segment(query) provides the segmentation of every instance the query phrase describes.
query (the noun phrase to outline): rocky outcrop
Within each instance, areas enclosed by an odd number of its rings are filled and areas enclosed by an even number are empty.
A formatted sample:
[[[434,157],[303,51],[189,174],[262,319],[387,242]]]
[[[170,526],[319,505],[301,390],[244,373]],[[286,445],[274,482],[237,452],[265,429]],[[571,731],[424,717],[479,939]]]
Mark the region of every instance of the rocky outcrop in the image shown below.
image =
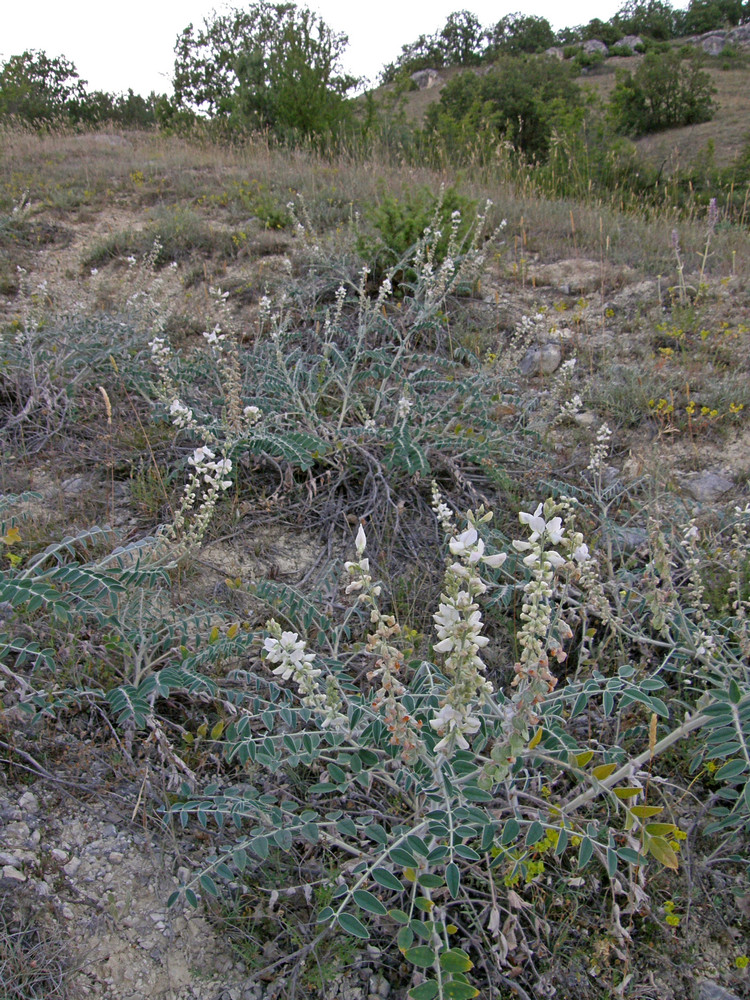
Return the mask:
[[[741,49],[750,49],[750,23],[730,29],[714,31],[691,37],[685,41],[702,49],[706,54],[714,56],[720,55],[725,49],[735,47]]]
[[[590,39],[585,41],[582,46],[583,52],[588,54],[599,53],[606,57],[609,51],[608,46],[602,41],[598,39]]]
[[[431,88],[440,82],[440,75],[435,69],[427,68],[415,72],[411,74],[410,78],[416,85],[418,89],[422,90]]]
[[[622,47],[630,49],[633,54],[639,46],[643,46],[643,39],[637,35],[627,35],[617,41],[616,47]]]

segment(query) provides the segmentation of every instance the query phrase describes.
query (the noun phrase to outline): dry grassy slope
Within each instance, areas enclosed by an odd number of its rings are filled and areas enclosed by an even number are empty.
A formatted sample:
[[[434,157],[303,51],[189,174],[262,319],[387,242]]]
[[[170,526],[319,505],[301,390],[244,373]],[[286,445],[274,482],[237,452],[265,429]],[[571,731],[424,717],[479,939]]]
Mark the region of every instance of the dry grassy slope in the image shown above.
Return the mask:
[[[423,184],[434,189],[452,177],[383,163],[319,160],[304,151],[273,150],[262,144],[232,150],[146,134],[36,135],[6,133],[2,138],[5,206],[28,192],[29,210],[15,229],[8,216],[0,240],[0,315],[6,324],[22,316],[24,305],[15,268],[25,267],[30,291],[44,284],[45,307],[53,311],[116,309],[132,291],[125,256],[144,256],[155,232],[176,236],[176,269],[160,271],[169,331],[178,344],[207,328],[208,285],[226,288],[238,333],[252,331],[259,298],[285,286],[285,259],[298,268],[294,234],[264,230],[262,218],[269,206],[282,207],[300,192],[339,274],[356,274],[351,218],[380,199],[383,189],[398,194]],[[704,273],[711,286],[698,305],[671,309],[669,288],[677,285],[676,261],[668,238],[675,221],[668,214],[650,221],[609,211],[601,206],[548,201],[493,184],[463,184],[474,198],[492,197],[498,218],[507,218],[506,240],[481,287],[486,304],[498,303],[491,317],[465,309],[460,320],[471,349],[498,352],[519,317],[544,307],[550,315],[550,329],[561,331],[565,356],[577,355],[588,372],[582,393],[598,417],[619,426],[619,448],[633,453],[633,470],[658,469],[661,476],[703,468],[726,468],[743,481],[748,475],[746,421],[729,417],[729,404],[750,406],[747,315],[750,248],[746,234],[734,227],[721,228],[712,239]],[[672,419],[654,423],[648,402],[665,398],[679,413],[692,397],[721,416],[684,432]],[[695,286],[705,240],[705,222],[678,223],[686,281]],[[565,453],[588,453],[578,434],[559,442]],[[568,260],[564,277],[542,266]],[[113,253],[93,267],[90,261],[105,246]],[[527,391],[534,398],[540,389],[532,379]]]
[[[706,67],[716,91],[715,100],[719,108],[712,121],[694,126],[671,130],[638,140],[636,146],[650,160],[660,166],[666,161],[666,170],[690,163],[712,141],[714,145],[716,162],[721,166],[731,164],[742,151],[750,138],[750,64],[745,60],[739,60],[734,64],[716,58],[708,59]],[[605,103],[614,89],[617,69],[635,70],[643,57],[636,55],[632,57],[612,57],[594,72],[579,77],[578,83],[597,100]],[[429,106],[439,99],[442,88],[463,70],[456,67],[440,70],[440,80],[430,89],[408,92],[401,97],[407,121],[422,122]],[[380,99],[393,99],[394,89],[392,84],[379,89],[374,96]]]

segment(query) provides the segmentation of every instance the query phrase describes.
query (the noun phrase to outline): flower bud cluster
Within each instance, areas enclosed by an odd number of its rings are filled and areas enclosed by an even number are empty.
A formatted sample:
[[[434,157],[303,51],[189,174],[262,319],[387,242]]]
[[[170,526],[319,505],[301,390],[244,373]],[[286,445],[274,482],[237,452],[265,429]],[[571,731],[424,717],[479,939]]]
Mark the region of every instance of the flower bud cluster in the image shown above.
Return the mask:
[[[366,674],[369,681],[378,680],[378,686],[373,698],[372,707],[379,712],[390,735],[390,744],[399,747],[402,760],[406,763],[412,763],[417,759],[422,742],[419,732],[421,723],[415,721],[404,708],[401,700],[407,689],[398,675],[403,675],[404,666],[402,652],[390,641],[401,633],[401,627],[392,615],[382,615],[378,605],[378,599],[381,594],[381,586],[374,582],[370,573],[369,561],[364,555],[367,543],[364,528],[360,524],[355,541],[357,560],[345,562],[345,568],[352,580],[345,589],[347,594],[356,593],[358,601],[370,607],[370,620],[373,630],[368,635],[366,651],[375,657],[375,667]]]
[[[560,405],[560,409],[553,421],[555,425],[569,421],[573,421],[583,408],[583,400],[579,393],[575,393],[571,398],[565,401]]]
[[[485,542],[479,537],[477,528],[491,519],[492,513],[480,508],[476,513],[468,511],[468,529],[458,534],[449,510],[433,482],[433,507],[446,535],[450,554],[438,610],[433,616],[438,639],[433,650],[445,655],[444,672],[452,683],[441,700],[441,708],[429,722],[441,738],[435,748],[436,753],[448,756],[457,748],[469,749],[467,736],[478,732],[480,721],[474,713],[494,690],[484,674],[485,664],[479,653],[490,642],[482,633],[482,617],[476,598],[488,590],[478,571],[482,564],[497,569],[505,560],[506,554],[486,554]]]
[[[219,372],[225,403],[224,422],[234,434],[242,434],[249,426],[246,421],[241,399],[242,389],[242,374],[239,353],[236,339],[223,332],[220,325],[216,324],[212,330],[204,332],[203,336],[210,349]],[[221,305],[226,302],[220,289],[212,289],[214,296],[219,298]]]
[[[605,468],[605,462],[610,450],[612,431],[607,424],[603,423],[598,429],[595,442],[590,447],[590,460],[587,468],[591,474],[596,492],[601,493],[603,475]]]
[[[314,667],[315,655],[306,651],[306,643],[296,632],[284,631],[273,618],[266,622],[266,629],[270,634],[264,641],[264,656],[267,662],[276,665],[272,672],[282,680],[294,680],[302,705],[322,715],[321,727],[345,731],[348,727],[348,721],[342,710],[343,705],[334,677],[329,677],[325,688],[321,689],[318,680],[322,673],[321,669]]]
[[[332,313],[327,314],[324,322],[323,333],[324,340],[328,341],[332,333],[339,325],[344,304],[346,297],[346,288],[342,283],[338,288],[335,294],[335,303]]]
[[[412,400],[407,395],[402,395],[398,401],[396,411],[396,419],[398,423],[407,420],[414,404]]]

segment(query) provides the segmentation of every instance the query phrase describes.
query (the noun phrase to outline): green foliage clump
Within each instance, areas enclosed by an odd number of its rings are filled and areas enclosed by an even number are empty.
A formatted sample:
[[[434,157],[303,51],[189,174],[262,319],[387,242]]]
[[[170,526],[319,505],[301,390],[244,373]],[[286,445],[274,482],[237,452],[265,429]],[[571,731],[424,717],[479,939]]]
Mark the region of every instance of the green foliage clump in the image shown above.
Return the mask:
[[[750,19],[750,3],[746,0],[700,0],[692,0],[684,14],[683,29],[686,34],[699,34],[745,23]]]
[[[394,62],[386,65],[381,73],[382,83],[390,83],[407,77],[412,73],[425,68],[439,68],[445,66],[471,66],[480,65],[486,53],[486,33],[474,14],[465,10],[451,14],[441,30],[430,36],[422,34],[413,42],[402,46],[401,54]]]
[[[668,0],[629,0],[617,13],[611,22],[620,32],[619,38],[625,35],[644,35],[659,41],[665,41],[678,36],[681,25],[681,14],[674,10]]]
[[[85,98],[85,81],[81,80],[73,63],[63,56],[51,58],[41,51],[27,50],[21,54],[12,56],[4,63],[0,72],[0,116],[14,116],[28,123],[69,117]]]
[[[701,60],[695,51],[687,50],[647,54],[634,74],[627,70],[618,72],[617,81],[610,103],[610,117],[615,130],[621,134],[635,136],[655,132],[669,128],[694,124],[710,120],[716,108],[712,98],[714,92],[709,75],[701,68]]]
[[[334,33],[316,14],[289,3],[272,4],[262,0],[245,10],[233,9],[206,19],[203,28],[196,31],[191,23],[178,37],[173,81],[176,107],[231,121],[242,127],[269,128],[278,132],[295,131],[307,136],[327,132],[340,124],[345,113],[344,97],[357,81],[353,77],[341,74],[338,63],[347,43],[346,35]]]
[[[481,77],[472,73],[459,74],[441,90],[440,100],[429,108],[426,118],[426,132],[434,138],[440,139],[448,150],[458,157],[476,148],[477,141],[492,149],[505,140],[528,159],[544,160],[547,156],[553,130],[564,131],[580,123],[582,112],[581,92],[572,79],[571,69],[555,60],[537,57],[517,58],[504,56],[491,70]]]
[[[28,50],[19,55],[12,56],[0,67],[0,118],[12,117],[34,126],[53,123],[94,125],[103,122],[114,122],[129,127],[147,127],[156,123],[156,108],[159,100],[154,93],[145,98],[129,89],[127,95],[116,95],[100,91],[87,92],[86,81],[81,79],[74,64],[64,56],[50,57],[43,51]]]
[[[358,252],[368,263],[375,281],[379,281],[388,269],[397,265],[408,251],[416,245],[428,227],[434,232],[439,232],[433,250],[433,259],[438,265],[445,260],[451,233],[451,221],[454,213],[460,213],[461,219],[457,234],[459,244],[464,242],[474,221],[477,205],[452,186],[436,195],[426,187],[410,191],[400,199],[392,195],[384,194],[377,206],[371,208],[366,216],[377,236],[360,235],[357,246]],[[405,277],[410,277],[408,268]]]
[[[493,56],[499,53],[516,54],[532,54],[541,52],[555,44],[556,36],[547,18],[523,14],[518,12],[504,16],[488,33],[490,40],[490,50]]]

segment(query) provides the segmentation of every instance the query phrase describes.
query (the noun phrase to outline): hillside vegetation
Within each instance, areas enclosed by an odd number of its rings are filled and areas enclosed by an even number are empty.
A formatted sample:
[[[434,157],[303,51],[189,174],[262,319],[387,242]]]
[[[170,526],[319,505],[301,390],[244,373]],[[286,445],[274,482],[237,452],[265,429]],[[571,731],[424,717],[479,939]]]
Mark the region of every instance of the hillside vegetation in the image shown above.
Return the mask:
[[[597,102],[570,96],[566,137],[531,105],[522,128],[466,157],[465,121],[525,97],[520,63],[502,62],[510,83],[492,99],[493,71],[444,77],[448,100],[416,126],[397,116],[398,87],[361,104],[372,130],[252,132],[235,121],[177,119],[144,128],[7,120],[0,131],[0,426],[3,438],[0,505],[0,861],[0,968],[7,997],[284,998],[527,998],[676,1000],[749,997],[750,669],[750,243],[739,157],[657,165],[656,135],[607,150],[618,182],[606,185],[585,141]],[[241,107],[294,107],[247,89]],[[566,61],[533,63],[541,89]],[[311,27],[288,11],[290,40]],[[660,134],[664,143],[721,121]]]

